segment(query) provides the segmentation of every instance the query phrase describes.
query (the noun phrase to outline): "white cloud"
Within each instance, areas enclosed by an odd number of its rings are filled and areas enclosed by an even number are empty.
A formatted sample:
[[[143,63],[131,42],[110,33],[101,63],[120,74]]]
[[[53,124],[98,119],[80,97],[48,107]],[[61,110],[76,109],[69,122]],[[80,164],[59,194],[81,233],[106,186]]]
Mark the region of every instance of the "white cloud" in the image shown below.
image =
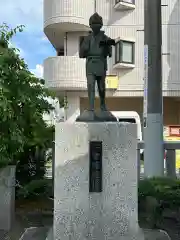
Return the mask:
[[[0,0],[4,2],[0,4],[2,6],[4,6],[0,8],[0,22],[7,22],[7,24],[11,24],[13,27],[19,25],[23,25],[27,26],[27,31],[31,31],[34,32],[38,31],[42,29],[43,17],[43,0],[32,0],[30,1],[18,0],[14,1],[10,0],[3,1],[5,0]]]
[[[9,26],[13,28],[19,25],[25,25],[25,29],[24,29],[23,33],[17,34],[12,40],[10,46],[20,49],[19,55],[25,60],[25,62],[29,65],[29,69],[38,77],[42,77],[43,73],[43,66],[39,64],[42,63],[45,58],[49,56],[54,54],[54,51],[48,40],[43,33],[43,0],[33,0],[29,1],[21,0],[0,0],[0,26],[4,21]]]
[[[31,69],[30,71],[37,77],[42,78],[43,76],[43,66],[41,64],[37,64],[35,69]]]

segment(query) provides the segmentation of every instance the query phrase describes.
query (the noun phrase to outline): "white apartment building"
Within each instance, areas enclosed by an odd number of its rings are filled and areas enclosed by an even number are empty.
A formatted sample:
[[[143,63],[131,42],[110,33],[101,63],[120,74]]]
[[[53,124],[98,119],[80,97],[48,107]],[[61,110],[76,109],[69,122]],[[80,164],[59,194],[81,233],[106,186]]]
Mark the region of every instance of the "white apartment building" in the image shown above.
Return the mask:
[[[110,111],[137,111],[141,117],[143,114],[143,95],[144,55],[144,0],[48,0],[44,0],[44,31],[47,37],[56,50],[57,56],[51,56],[44,61],[44,78],[47,86],[56,92],[57,96],[65,95],[67,98],[68,106],[66,112],[66,119],[74,120],[79,113],[87,107],[87,93],[85,69],[85,60],[79,58],[78,54],[80,42],[83,36],[87,35],[90,30],[89,25],[89,18],[96,10],[103,18],[105,33],[116,40],[117,44],[113,51],[113,57],[108,60],[107,85],[107,106]],[[175,124],[180,124],[180,41],[180,0],[162,0],[162,28],[163,44],[162,48],[163,78],[163,92],[164,100],[163,104],[164,112],[164,125]],[[98,108],[98,97],[95,104]]]

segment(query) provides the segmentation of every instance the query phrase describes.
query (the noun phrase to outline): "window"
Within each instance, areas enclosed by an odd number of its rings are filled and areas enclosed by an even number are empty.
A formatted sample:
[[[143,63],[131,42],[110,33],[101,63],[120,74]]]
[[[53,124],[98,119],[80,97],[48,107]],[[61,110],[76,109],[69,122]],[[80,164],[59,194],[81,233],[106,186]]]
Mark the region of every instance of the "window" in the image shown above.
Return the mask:
[[[61,48],[57,50],[57,56],[64,56],[64,48]]]
[[[133,42],[122,40],[121,40],[117,42],[115,46],[115,64],[120,63],[130,64],[134,64],[134,61],[135,43]]]
[[[121,2],[135,5],[135,0],[115,0],[115,4],[117,4]]]
[[[118,118],[118,122],[123,122],[132,123],[136,123],[136,120],[133,118]]]

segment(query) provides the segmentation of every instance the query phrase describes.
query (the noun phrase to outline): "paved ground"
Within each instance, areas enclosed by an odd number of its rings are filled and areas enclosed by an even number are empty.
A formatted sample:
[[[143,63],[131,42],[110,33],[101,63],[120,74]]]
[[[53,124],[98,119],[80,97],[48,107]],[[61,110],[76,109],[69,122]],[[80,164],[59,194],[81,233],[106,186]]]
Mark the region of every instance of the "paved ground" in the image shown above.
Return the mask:
[[[46,212],[46,215],[45,213],[37,212],[32,213],[32,212],[26,213],[22,211],[18,211],[16,214],[16,220],[12,229],[9,233],[4,232],[0,230],[0,240],[19,240],[26,228],[33,227],[42,227],[46,226],[51,227],[53,223],[53,218],[51,212]],[[180,221],[178,221],[175,216],[175,218],[170,218],[164,219],[158,227],[167,231],[172,240],[180,240]],[[146,240],[168,240],[168,238],[163,238],[159,236],[159,238],[154,237],[155,233],[157,236],[157,230],[155,230],[150,234],[153,235],[151,239],[147,238]],[[148,226],[144,224],[144,220],[140,218],[140,226],[143,228],[147,228]],[[148,230],[145,231],[148,232]],[[32,239],[35,240],[37,239]]]
[[[144,229],[145,240],[171,240],[171,239],[168,234],[164,231],[160,230],[154,230]]]
[[[26,229],[26,230],[23,235],[22,235],[20,240],[46,240],[48,234],[49,228],[47,227],[33,227]],[[53,240],[52,238],[51,240]]]
[[[26,228],[35,227],[43,227],[47,226],[49,228],[52,226],[53,222],[53,220],[52,211],[34,211],[22,208],[23,209],[19,208],[16,212],[15,218],[11,231],[7,232],[3,231],[0,230],[0,240],[19,240],[23,233],[25,232]],[[31,239],[34,240],[36,239]]]
[[[180,217],[178,213],[176,212],[166,211],[165,215],[164,213],[164,218],[160,221],[157,227],[162,230],[166,231],[172,240],[180,240]],[[146,229],[147,227],[148,229],[148,225],[143,215],[145,214],[143,212],[142,214],[139,218],[139,222],[141,227]],[[151,239],[155,240],[154,238]]]

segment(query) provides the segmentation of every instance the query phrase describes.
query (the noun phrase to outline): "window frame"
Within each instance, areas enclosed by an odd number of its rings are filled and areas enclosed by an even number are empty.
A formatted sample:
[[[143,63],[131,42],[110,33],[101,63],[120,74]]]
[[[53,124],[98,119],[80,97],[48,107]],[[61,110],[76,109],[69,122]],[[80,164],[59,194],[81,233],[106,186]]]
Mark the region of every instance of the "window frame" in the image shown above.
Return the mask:
[[[115,49],[115,64],[121,63],[124,64],[133,64],[134,66],[135,62],[135,42],[127,40],[118,40],[120,41],[116,42]],[[131,62],[123,61],[122,57],[123,49],[123,43],[130,43],[132,46],[132,60]],[[119,58],[117,59],[118,54],[117,53],[117,48],[120,48],[118,49],[119,51]]]
[[[64,47],[62,47],[56,50],[57,53],[57,56],[65,56],[65,51]]]

